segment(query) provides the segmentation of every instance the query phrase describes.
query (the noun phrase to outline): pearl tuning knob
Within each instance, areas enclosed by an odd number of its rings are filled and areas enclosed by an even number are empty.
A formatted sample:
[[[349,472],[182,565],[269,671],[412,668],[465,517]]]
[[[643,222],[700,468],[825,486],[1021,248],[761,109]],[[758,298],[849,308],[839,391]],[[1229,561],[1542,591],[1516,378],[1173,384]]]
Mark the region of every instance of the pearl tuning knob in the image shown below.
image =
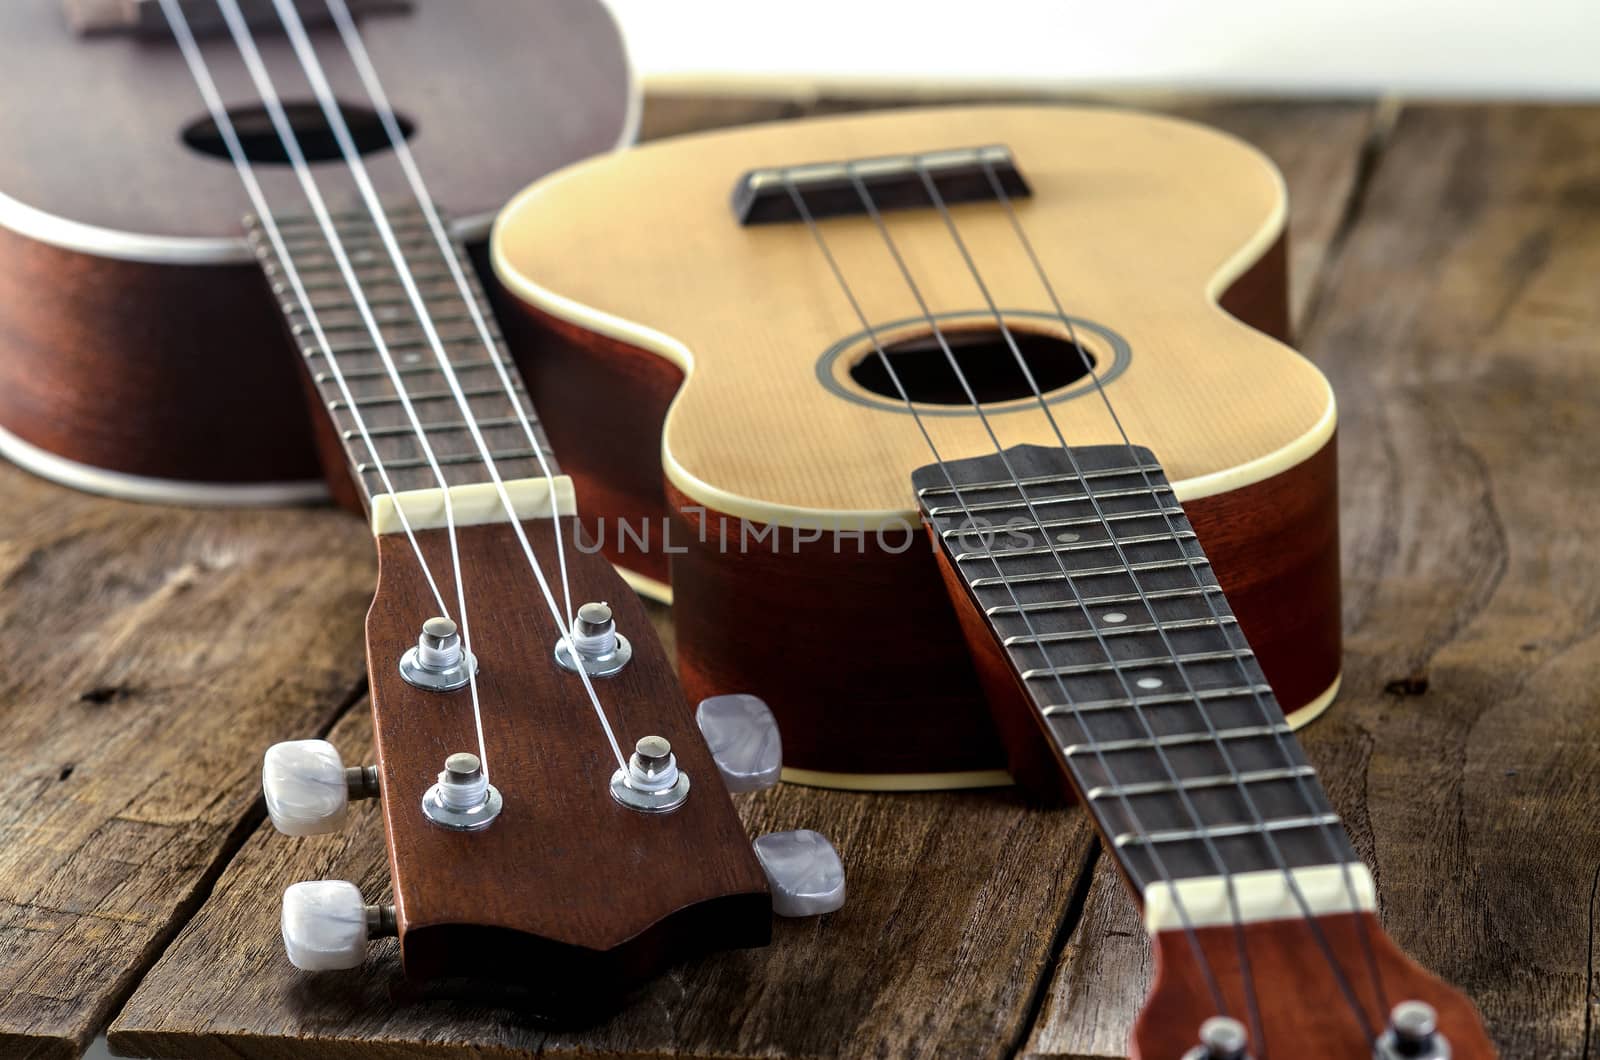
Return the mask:
[[[782,744],[777,722],[766,703],[754,695],[734,694],[706,698],[697,707],[696,720],[729,792],[751,792],[773,787],[779,782],[782,764]],[[768,878],[775,914],[786,917],[804,917],[832,912],[842,907],[845,899],[844,868],[836,850],[826,837],[810,829],[767,834],[754,841],[754,851]]]
[[[845,875],[841,860],[836,850],[826,837],[812,830],[797,830],[767,834],[754,840],[754,850],[767,876],[775,914],[786,917],[805,917],[833,912],[841,908],[845,900]]]
[[[294,884],[284,892],[281,921],[281,930],[287,956],[294,966],[307,972],[357,968],[364,960],[370,939],[395,935],[395,915],[393,906],[366,905],[356,885],[345,881],[321,880]]]
[[[768,706],[760,698],[747,694],[713,696],[701,701],[696,711],[696,720],[728,790],[735,793],[755,791],[771,787],[779,782],[782,763],[782,744],[777,722]]]
[[[346,767],[336,749],[325,740],[301,740],[277,743],[268,749],[263,759],[262,784],[268,813],[277,830],[287,835],[302,836],[333,833],[342,829],[346,820],[350,798],[373,798],[379,793],[376,766]]]

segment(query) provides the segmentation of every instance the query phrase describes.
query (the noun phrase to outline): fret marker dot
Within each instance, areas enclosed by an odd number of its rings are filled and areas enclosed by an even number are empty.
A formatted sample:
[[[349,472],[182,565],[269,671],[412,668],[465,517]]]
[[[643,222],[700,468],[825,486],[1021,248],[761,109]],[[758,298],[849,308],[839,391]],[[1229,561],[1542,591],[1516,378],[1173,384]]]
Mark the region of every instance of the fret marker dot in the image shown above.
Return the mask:
[[[1066,531],[1057,535],[1056,540],[1062,543],[1072,543],[1078,541],[1081,536],[1078,532]]]
[[[1155,689],[1161,687],[1164,683],[1161,679],[1152,677],[1138,679],[1137,684],[1141,689]]]
[[[1127,614],[1120,612],[1109,612],[1102,616],[1104,622],[1112,624],[1117,624],[1127,621]]]

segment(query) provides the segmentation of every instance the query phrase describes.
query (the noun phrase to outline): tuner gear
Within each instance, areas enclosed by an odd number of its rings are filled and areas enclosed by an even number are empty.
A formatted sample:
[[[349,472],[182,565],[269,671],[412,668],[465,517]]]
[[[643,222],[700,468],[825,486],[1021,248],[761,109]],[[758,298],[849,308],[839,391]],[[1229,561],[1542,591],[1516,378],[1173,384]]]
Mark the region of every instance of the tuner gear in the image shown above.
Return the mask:
[[[591,677],[610,677],[621,671],[631,659],[632,649],[628,639],[617,632],[612,610],[605,602],[590,602],[581,606],[572,625],[570,639],[564,636],[558,640],[554,651],[557,662],[568,671],[576,672],[580,664]]]
[[[841,908],[845,900],[845,876],[842,862],[836,850],[826,837],[812,829],[765,834],[754,841],[754,850],[768,880],[774,912],[783,917],[802,917],[830,913]]]
[[[1430,1005],[1418,1000],[1406,1000],[1393,1007],[1390,1016],[1390,1024],[1378,1042],[1376,1055],[1381,1060],[1450,1060],[1451,1050],[1448,1040],[1438,1031],[1436,1010]]]
[[[416,647],[406,650],[399,663],[400,673],[407,682],[417,687],[433,691],[452,691],[466,686],[477,669],[477,659],[466,653],[455,622],[445,617],[432,617],[425,622]]]
[[[277,830],[286,835],[303,836],[339,832],[346,823],[349,800],[378,797],[379,784],[376,766],[345,767],[337,749],[325,740],[302,740],[274,743],[263,756],[262,787],[269,816]]]
[[[460,752],[448,757],[436,783],[427,790],[422,801],[423,813],[435,823],[456,830],[471,831],[486,827],[499,813],[503,805],[501,794],[488,780],[479,758],[472,753]]]
[[[778,724],[766,703],[755,696],[744,693],[710,697],[701,701],[696,711],[696,721],[712,753],[715,762],[728,790],[734,793],[757,791],[776,785],[780,779],[782,760],[782,745]]]
[[[281,919],[281,930],[287,956],[295,967],[308,971],[320,971],[355,968],[363,962],[370,939],[396,935],[394,906],[365,904],[357,887],[347,881],[321,880],[293,884],[284,892]]]
[[[646,812],[664,812],[674,809],[686,800],[690,786],[689,776],[678,768],[670,743],[663,737],[652,735],[639,740],[626,768],[617,770],[612,776],[610,784],[612,794],[617,801],[630,808]]]

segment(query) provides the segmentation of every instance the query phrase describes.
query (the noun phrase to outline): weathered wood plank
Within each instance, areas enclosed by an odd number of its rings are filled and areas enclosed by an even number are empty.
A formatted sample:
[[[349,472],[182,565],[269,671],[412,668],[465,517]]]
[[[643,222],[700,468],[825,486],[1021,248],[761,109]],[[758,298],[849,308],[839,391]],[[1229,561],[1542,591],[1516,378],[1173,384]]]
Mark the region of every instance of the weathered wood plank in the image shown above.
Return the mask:
[[[359,582],[371,578],[367,535],[334,512],[186,512],[95,499],[47,484],[9,466],[0,466],[0,640],[8,646],[0,681],[6,736],[0,743],[0,1002],[0,1056],[75,1057],[206,893],[209,881],[256,820],[258,754],[264,742],[287,731],[314,732],[330,724],[361,682]]]
[[[1600,108],[1416,107],[1403,112],[1306,335],[1305,349],[1329,372],[1340,398],[1346,589],[1347,664],[1343,697],[1305,739],[1378,882],[1384,922],[1399,943],[1477,1000],[1504,1056],[1587,1057],[1593,990],[1591,960],[1600,829],[1592,809],[1600,730],[1592,689],[1600,664],[1600,582],[1582,529],[1600,519],[1600,468],[1593,397],[1600,387],[1600,304],[1594,297],[1600,238]],[[1039,1055],[1117,1057],[1124,1054],[1069,1009],[1090,974],[1138,974],[1137,945],[1079,935],[1070,945],[1028,1050]]]

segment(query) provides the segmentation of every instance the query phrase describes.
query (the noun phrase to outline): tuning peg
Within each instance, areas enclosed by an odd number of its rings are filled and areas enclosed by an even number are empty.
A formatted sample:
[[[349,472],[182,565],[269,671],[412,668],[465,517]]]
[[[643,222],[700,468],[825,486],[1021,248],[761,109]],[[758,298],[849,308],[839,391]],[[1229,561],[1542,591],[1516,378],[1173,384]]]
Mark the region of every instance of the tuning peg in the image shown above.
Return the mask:
[[[836,850],[826,837],[811,829],[766,834],[754,840],[754,850],[768,878],[775,914],[787,917],[802,917],[834,912],[843,906],[845,898],[845,877],[842,862]]]
[[[346,820],[349,799],[377,797],[379,786],[376,766],[345,767],[337,750],[326,740],[281,741],[268,749],[263,759],[262,784],[269,815],[276,829],[287,835],[300,836],[332,833],[341,830]]]
[[[732,694],[710,697],[701,701],[696,711],[696,721],[710,749],[729,792],[750,792],[774,786],[779,782],[782,762],[781,738],[776,721],[769,707],[758,697],[746,694]]]
[[[368,941],[396,934],[394,906],[365,905],[358,887],[346,881],[322,880],[296,883],[285,890],[282,907],[281,930],[287,956],[296,967],[309,972],[353,968],[363,963]]]

